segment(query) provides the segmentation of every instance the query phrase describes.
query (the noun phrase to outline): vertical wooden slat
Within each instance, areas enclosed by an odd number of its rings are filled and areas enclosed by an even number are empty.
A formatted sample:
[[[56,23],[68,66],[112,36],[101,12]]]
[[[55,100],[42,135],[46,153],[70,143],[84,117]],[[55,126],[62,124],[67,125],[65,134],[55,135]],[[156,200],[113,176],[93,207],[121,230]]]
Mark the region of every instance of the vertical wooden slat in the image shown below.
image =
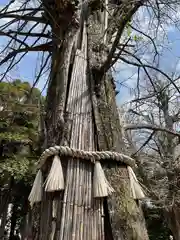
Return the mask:
[[[102,227],[103,222],[101,217],[102,211],[102,201],[93,199],[92,185],[93,165],[84,161],[77,159],[68,159],[68,163],[65,182],[66,182],[63,203],[61,222],[61,226],[59,234],[59,239],[62,240],[99,240],[103,240]],[[87,40],[86,31],[84,31],[82,49],[76,51],[76,52],[69,91],[69,98],[67,102],[67,110],[70,114],[72,122],[70,147],[86,150],[96,150],[94,139],[94,129],[92,113],[92,103],[91,101],[89,85],[87,81],[87,61],[86,57],[87,53]]]

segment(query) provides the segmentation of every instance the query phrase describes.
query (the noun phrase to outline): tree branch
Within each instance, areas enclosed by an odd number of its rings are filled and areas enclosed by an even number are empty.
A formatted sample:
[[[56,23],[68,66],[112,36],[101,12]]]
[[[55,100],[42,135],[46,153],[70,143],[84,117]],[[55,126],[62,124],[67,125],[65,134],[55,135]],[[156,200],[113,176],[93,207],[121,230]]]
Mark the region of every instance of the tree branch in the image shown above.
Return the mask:
[[[11,33],[7,32],[0,31],[0,36],[6,36],[10,38],[23,45],[27,47],[29,46],[23,41],[22,41],[16,37],[9,34]]]
[[[127,24],[131,19],[134,14],[139,8],[141,6],[142,6],[144,1],[142,0],[138,1],[137,1],[133,7],[131,7],[127,13],[124,14],[126,15],[121,16],[121,20],[118,26],[118,30],[114,41],[112,45],[112,47],[107,57],[107,58],[104,63],[100,70],[100,71],[103,74],[107,72],[111,66],[112,59],[116,50],[125,27],[126,27]]]
[[[180,90],[179,89],[171,78],[165,73],[161,70],[153,66],[147,64],[143,64],[140,59],[131,53],[125,50],[123,50],[123,51],[136,59],[139,63],[133,62],[128,60],[123,57],[120,57],[118,58],[128,64],[139,67],[143,67],[144,69],[149,68],[159,72],[160,73],[168,79],[178,92],[179,94],[180,92]]]
[[[51,49],[51,43],[53,42],[48,42],[50,43],[43,44],[33,47],[29,47],[23,48],[16,50],[13,51],[8,54],[0,63],[1,66],[3,64],[12,58],[13,57],[14,57],[19,53],[27,52],[32,51],[50,51]]]
[[[154,130],[149,136],[145,142],[143,144],[136,152],[132,154],[132,157],[136,156],[137,154],[138,153],[147,145],[152,138],[155,132]]]
[[[154,131],[161,131],[166,132],[175,136],[176,136],[180,137],[180,133],[177,132],[166,128],[154,125],[146,124],[128,124],[123,127],[125,131],[130,130],[146,129]]]
[[[149,38],[153,45],[155,50],[155,58],[158,53],[158,51],[155,43],[151,36],[150,36],[138,29],[131,25],[130,26],[131,28],[137,32],[143,35],[147,38]]]
[[[24,8],[26,9],[23,8],[17,9],[10,11],[3,12],[1,11],[2,14],[11,14],[19,12],[32,11],[41,11],[44,9],[40,7],[42,6],[38,7],[40,8]]]
[[[42,33],[37,33],[23,32],[19,32],[10,30],[6,33],[4,34],[15,34],[23,36],[34,37],[40,37],[47,38],[51,39],[52,37],[50,35]]]
[[[5,18],[12,18],[18,20],[30,21],[34,21],[39,23],[43,23],[45,24],[47,23],[46,20],[40,17],[30,16],[24,15],[10,14],[0,13],[0,19]]]

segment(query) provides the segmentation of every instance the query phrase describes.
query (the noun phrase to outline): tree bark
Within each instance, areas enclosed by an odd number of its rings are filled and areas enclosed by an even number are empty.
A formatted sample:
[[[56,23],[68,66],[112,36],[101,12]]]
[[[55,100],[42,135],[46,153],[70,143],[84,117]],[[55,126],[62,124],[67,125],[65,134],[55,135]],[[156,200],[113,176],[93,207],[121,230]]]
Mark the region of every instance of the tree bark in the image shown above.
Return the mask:
[[[109,181],[115,190],[115,195],[107,199],[108,205],[108,210],[110,215],[112,232],[114,234],[112,239],[135,240],[144,240],[148,239],[148,236],[142,211],[140,206],[138,202],[131,198],[130,189],[130,184],[126,166],[120,165],[116,165],[109,163],[105,168],[106,175]],[[121,151],[125,152],[124,145],[122,139],[121,127],[119,121],[115,98],[115,92],[112,85],[107,76],[101,86],[101,92],[97,98],[96,96],[98,109],[95,113],[98,115],[97,119],[100,119],[100,123],[96,122],[96,125],[100,125],[98,127],[102,129],[98,137],[99,150],[106,150]],[[103,127],[105,128],[103,131]]]

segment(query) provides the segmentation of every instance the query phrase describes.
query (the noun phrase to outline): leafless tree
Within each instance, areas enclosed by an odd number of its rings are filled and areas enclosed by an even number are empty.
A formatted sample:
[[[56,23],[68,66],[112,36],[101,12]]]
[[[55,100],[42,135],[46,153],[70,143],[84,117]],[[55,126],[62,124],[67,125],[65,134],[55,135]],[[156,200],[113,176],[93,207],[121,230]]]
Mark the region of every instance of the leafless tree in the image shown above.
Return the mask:
[[[133,156],[136,157],[139,168],[139,173],[145,186],[148,188],[149,196],[157,207],[161,207],[165,214],[167,222],[173,234],[175,239],[179,239],[179,171],[178,154],[173,152],[175,148],[179,143],[180,134],[178,130],[178,126],[180,118],[179,97],[179,93],[176,88],[179,88],[179,79],[176,80],[176,87],[171,83],[166,80],[163,80],[158,78],[153,79],[153,86],[146,88],[140,88],[140,92],[138,94],[138,98],[135,97],[129,105],[129,109],[125,114],[124,126],[125,136],[128,141],[129,147]]]

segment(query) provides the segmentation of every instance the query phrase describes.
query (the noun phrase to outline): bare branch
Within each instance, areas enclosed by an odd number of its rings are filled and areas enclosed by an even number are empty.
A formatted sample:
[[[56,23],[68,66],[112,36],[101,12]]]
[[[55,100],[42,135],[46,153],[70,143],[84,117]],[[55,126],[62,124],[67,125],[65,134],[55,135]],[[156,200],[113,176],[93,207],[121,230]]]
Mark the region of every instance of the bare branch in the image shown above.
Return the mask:
[[[46,20],[40,17],[31,16],[25,15],[9,14],[0,13],[0,19],[5,18],[12,18],[18,20],[30,21],[34,21],[40,23],[46,24],[47,22]]]
[[[180,133],[177,132],[166,128],[154,125],[146,124],[128,124],[124,126],[124,130],[135,130],[146,129],[156,131],[161,131],[166,132],[175,136],[176,136],[180,137]]]
[[[158,53],[158,51],[155,43],[151,36],[150,36],[138,29],[131,25],[130,25],[132,29],[143,35],[148,38],[149,38],[153,45],[154,46],[155,54],[154,59]]]
[[[48,38],[51,39],[52,38],[50,34],[48,35],[49,34],[37,33],[24,32],[12,31],[14,30],[10,30],[6,33],[4,33],[5,34],[16,34],[21,36],[36,37]],[[2,34],[3,35],[3,32]]]
[[[23,45],[27,47],[29,46],[23,41],[14,36],[13,36],[9,34],[11,33],[7,32],[0,31],[0,36],[6,36],[10,38]]]
[[[5,11],[5,12],[1,10],[1,13],[4,14],[11,14],[19,12],[22,12],[27,11],[25,12],[30,11],[41,11],[44,9],[40,7],[38,8],[24,8],[26,9],[23,8],[17,9],[10,11]]]
[[[125,50],[122,50],[126,53],[129,54],[136,59],[139,63],[133,62],[128,60],[123,57],[120,56],[119,59],[120,59],[126,63],[132,65],[139,67],[143,67],[143,69],[148,68],[152,69],[160,73],[167,78],[180,94],[180,90],[179,89],[174,82],[166,73],[159,69],[153,66],[147,64],[143,64],[140,59],[131,53]]]
[[[6,62],[11,59],[11,58],[15,56],[19,53],[27,52],[32,51],[50,51],[52,50],[51,43],[53,42],[48,42],[50,43],[42,44],[37,46],[31,47],[23,48],[16,50],[13,51],[8,54],[0,63],[0,65],[4,64]]]
[[[137,1],[134,5],[134,6],[129,9],[128,9],[127,13],[126,13],[122,16],[121,17],[122,20],[120,22],[118,26],[118,30],[114,41],[112,45],[112,47],[107,57],[107,58],[104,63],[100,70],[102,73],[103,74],[108,71],[111,66],[112,59],[114,56],[114,54],[118,45],[123,32],[125,27],[127,24],[131,19],[134,14],[139,8],[141,6],[142,6],[144,1],[140,0],[142,1]]]
[[[154,130],[143,144],[136,152],[132,154],[132,156],[133,158],[136,154],[137,156],[137,152],[138,154],[149,142],[152,138],[155,132]]]

